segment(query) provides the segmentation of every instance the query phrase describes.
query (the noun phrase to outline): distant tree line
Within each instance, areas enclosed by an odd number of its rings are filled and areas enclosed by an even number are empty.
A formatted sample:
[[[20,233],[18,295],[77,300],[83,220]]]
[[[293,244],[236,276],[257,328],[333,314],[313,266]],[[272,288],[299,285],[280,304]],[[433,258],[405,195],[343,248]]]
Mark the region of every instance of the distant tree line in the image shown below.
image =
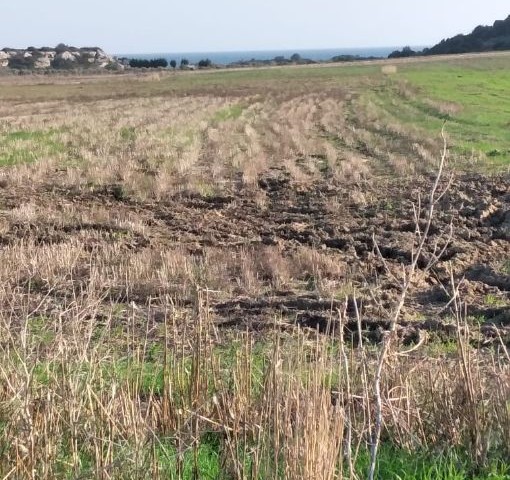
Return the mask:
[[[304,58],[298,53],[294,53],[288,58],[282,55],[275,57],[271,59],[259,59],[253,58],[249,60],[241,60],[233,62],[228,65],[230,67],[259,66],[281,65],[281,66],[294,64],[301,65],[318,63],[310,59]]]
[[[168,68],[168,61],[164,58],[157,58],[155,59],[130,59],[129,62],[130,67],[135,68]]]
[[[405,47],[401,51],[397,50],[390,54],[388,58],[397,58],[410,57],[420,55],[430,55],[453,54],[506,50],[510,50],[510,15],[504,20],[496,20],[492,26],[477,26],[470,34],[466,35],[460,34],[442,41],[430,48],[426,48],[419,52],[415,52],[409,47]]]
[[[166,68],[169,66],[174,69],[177,68],[177,61],[173,59],[169,62],[164,58],[158,58],[154,59],[129,59],[129,66],[133,68]],[[200,60],[197,64],[199,68],[208,68],[213,66],[212,62],[209,58]],[[188,59],[182,58],[179,65],[181,69],[188,69],[192,67],[194,68],[190,63]]]
[[[331,58],[332,63],[333,62],[352,62],[357,61],[372,60],[376,60],[380,58],[381,57],[369,56],[352,55],[348,54],[343,54],[341,55],[337,55]]]
[[[300,53],[295,53],[291,55],[289,59],[288,59],[283,56],[278,56],[274,57],[273,62],[277,64],[277,65],[296,64],[304,65],[307,64],[315,63],[313,60],[301,57]]]

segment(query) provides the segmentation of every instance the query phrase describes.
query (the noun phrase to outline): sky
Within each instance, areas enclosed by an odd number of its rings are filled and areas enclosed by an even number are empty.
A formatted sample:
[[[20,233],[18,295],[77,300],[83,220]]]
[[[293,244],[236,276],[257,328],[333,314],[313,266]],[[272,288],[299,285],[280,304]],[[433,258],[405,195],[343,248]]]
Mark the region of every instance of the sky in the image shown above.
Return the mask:
[[[0,5],[3,20],[0,32],[0,48],[6,47],[51,46],[61,43],[77,46],[98,46],[110,53],[202,52],[257,50],[290,50],[295,49],[422,46],[431,45],[458,33],[468,33],[479,24],[487,25],[510,15],[510,3],[506,0],[239,0],[90,0],[84,1],[54,0],[4,0]]]

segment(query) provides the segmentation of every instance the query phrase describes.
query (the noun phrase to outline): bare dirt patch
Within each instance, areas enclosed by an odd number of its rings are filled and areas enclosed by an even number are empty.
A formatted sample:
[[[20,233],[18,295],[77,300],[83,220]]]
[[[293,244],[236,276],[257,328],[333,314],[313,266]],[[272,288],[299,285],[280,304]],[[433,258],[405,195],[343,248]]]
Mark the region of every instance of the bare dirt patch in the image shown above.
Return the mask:
[[[347,185],[323,181],[300,183],[294,180],[284,168],[268,170],[259,176],[257,185],[218,195],[204,196],[182,193],[163,200],[146,202],[118,197],[113,187],[87,191],[42,186],[31,191],[9,188],[3,190],[0,214],[3,224],[0,241],[3,252],[22,243],[39,247],[64,244],[79,245],[86,255],[79,258],[82,287],[90,281],[94,264],[110,264],[113,270],[119,259],[100,257],[106,248],[116,248],[126,259],[137,258],[141,263],[155,255],[178,249],[187,267],[174,279],[166,272],[165,287],[149,271],[133,276],[129,287],[104,281],[105,301],[135,302],[143,311],[150,303],[157,310],[158,298],[175,292],[168,285],[181,283],[179,298],[183,308],[192,308],[196,288],[208,290],[208,307],[219,328],[238,328],[262,331],[275,327],[286,328],[296,326],[328,332],[338,331],[338,310],[345,311],[351,320],[344,328],[347,335],[356,338],[354,296],[359,309],[366,338],[377,341],[387,326],[389,309],[399,292],[402,266],[409,263],[416,240],[413,206],[418,198],[425,199],[431,179],[424,177],[407,180],[384,180]],[[443,339],[456,335],[449,324],[451,313],[448,307],[450,274],[460,283],[462,295],[468,306],[468,315],[481,326],[472,340],[485,344],[497,338],[492,327],[497,326],[508,341],[510,337],[510,276],[503,266],[510,256],[507,220],[510,210],[510,184],[508,174],[490,177],[464,175],[456,178],[443,198],[433,224],[427,248],[418,262],[419,270],[400,330],[402,339],[408,343],[417,340],[423,330]],[[32,214],[29,221],[24,222],[11,212],[27,201],[54,214]],[[441,250],[443,255],[433,268],[428,269],[429,262]],[[74,216],[68,220],[57,213],[71,210]],[[151,260],[154,270],[161,271],[161,260]],[[111,217],[94,220],[100,211]],[[136,219],[136,227],[125,219]],[[207,274],[213,263],[214,272]]]

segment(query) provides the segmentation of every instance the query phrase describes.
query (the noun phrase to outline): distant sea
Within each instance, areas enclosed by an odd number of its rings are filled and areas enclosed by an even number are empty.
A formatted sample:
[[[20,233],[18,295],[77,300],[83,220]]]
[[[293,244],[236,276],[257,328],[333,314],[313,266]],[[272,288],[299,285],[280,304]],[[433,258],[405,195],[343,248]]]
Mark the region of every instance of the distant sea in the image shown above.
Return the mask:
[[[326,61],[337,55],[349,55],[365,57],[379,57],[386,58],[392,51],[403,48],[399,47],[354,48],[307,49],[283,50],[247,51],[213,52],[186,52],[164,53],[146,53],[142,54],[130,53],[115,54],[116,57],[121,58],[121,57],[142,59],[164,58],[169,61],[174,60],[179,64],[182,58],[186,58],[192,64],[197,63],[203,59],[209,59],[216,64],[228,64],[240,61],[257,60],[269,60],[279,56],[290,58],[293,54],[297,53],[303,58],[310,59],[316,61]],[[421,50],[423,46],[411,47],[416,50]]]

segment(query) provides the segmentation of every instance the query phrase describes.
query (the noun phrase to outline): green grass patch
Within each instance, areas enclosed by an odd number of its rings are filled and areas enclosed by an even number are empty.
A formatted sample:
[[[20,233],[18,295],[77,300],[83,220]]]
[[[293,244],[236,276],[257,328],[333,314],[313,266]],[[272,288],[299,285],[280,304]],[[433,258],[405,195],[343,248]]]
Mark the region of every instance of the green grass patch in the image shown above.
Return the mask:
[[[502,261],[500,269],[502,273],[509,275],[510,275],[510,258],[508,258]]]
[[[484,298],[484,304],[488,306],[498,307],[507,305],[507,303],[504,299],[493,294],[486,294]]]
[[[458,152],[467,158],[474,152],[482,154],[488,164],[499,166],[510,164],[510,87],[510,62],[507,58],[506,62],[474,60],[470,63],[451,63],[445,62],[426,65],[416,65],[406,68],[401,75],[409,84],[411,90],[404,96],[398,95],[395,83],[386,102],[386,107],[398,118],[405,121],[411,121],[431,131],[437,131],[443,121],[447,121],[447,130],[454,142]]]
[[[10,166],[23,163],[31,163],[43,157],[55,155],[65,152],[65,146],[58,138],[59,131],[55,129],[47,130],[23,130],[4,133],[0,134],[0,166]]]
[[[220,444],[212,434],[205,437],[202,441],[196,448],[196,452],[192,449],[188,449],[179,457],[175,446],[171,439],[167,440],[163,439],[156,448],[156,453],[161,472],[165,478],[178,480],[193,480],[197,478],[204,479],[216,479],[225,478],[222,474],[222,464],[220,452],[221,450]]]
[[[37,317],[30,318],[27,323],[27,329],[30,336],[32,342],[39,346],[47,346],[51,344],[55,339],[56,335],[54,331],[48,328],[48,325],[51,325],[52,318],[51,320],[49,317],[42,316],[35,316]]]
[[[213,121],[220,122],[230,120],[235,120],[239,118],[242,114],[244,110],[244,106],[239,104],[235,104],[228,107],[219,110],[214,114]]]
[[[116,460],[110,467],[111,478],[131,478],[150,479],[156,471],[160,477],[175,480],[193,480],[198,479],[221,480],[233,480],[237,478],[232,468],[228,468],[228,459],[231,453],[219,434],[212,432],[201,437],[199,442],[181,445],[172,437],[161,437],[155,439],[141,450],[137,450],[128,442],[118,443],[114,453]],[[383,480],[510,480],[510,465],[502,459],[494,459],[483,467],[477,466],[464,455],[454,451],[443,453],[420,451],[409,451],[383,444],[380,449],[376,471],[376,478]],[[91,452],[84,443],[79,452],[79,463],[73,467],[72,460],[66,440],[62,439],[61,449],[58,456],[54,472],[57,478],[92,478],[96,470]],[[255,480],[264,480],[269,477],[284,480],[286,476],[283,470],[273,464],[273,458],[262,458],[260,463],[262,472],[257,477],[249,475],[255,459],[251,451],[247,450],[244,460],[244,470],[248,478]],[[366,478],[369,462],[369,451],[362,449],[354,466],[355,474],[360,478]],[[344,467],[344,478],[348,478],[348,469]]]
[[[451,357],[455,356],[458,352],[458,343],[454,340],[442,341],[440,338],[427,344],[424,348],[427,355],[434,358],[447,357]]]
[[[485,467],[478,466],[465,455],[454,451],[439,453],[423,451],[410,451],[383,444],[380,449],[375,477],[379,479],[398,480],[484,480],[490,479],[495,480],[510,480],[510,463],[496,458]],[[367,472],[369,464],[369,456],[367,450],[360,455],[356,467],[357,472],[361,475]]]
[[[135,127],[131,126],[125,126],[120,129],[119,134],[121,139],[126,142],[133,142],[137,139],[137,135]]]

